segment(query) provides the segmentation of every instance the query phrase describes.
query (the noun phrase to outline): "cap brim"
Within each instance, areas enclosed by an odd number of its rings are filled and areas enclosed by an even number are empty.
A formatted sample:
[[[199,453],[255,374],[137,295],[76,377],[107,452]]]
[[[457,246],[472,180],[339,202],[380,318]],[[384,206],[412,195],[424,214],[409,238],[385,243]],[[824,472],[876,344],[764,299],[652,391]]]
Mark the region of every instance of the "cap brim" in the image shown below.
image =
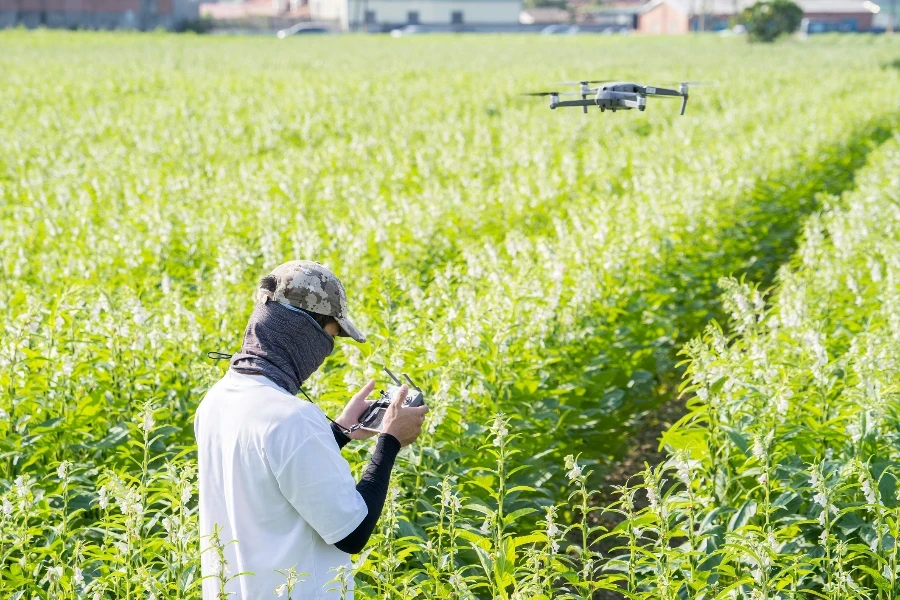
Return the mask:
[[[349,337],[357,342],[362,343],[366,342],[366,336],[358,330],[352,322],[347,317],[337,318],[336,319],[341,328],[339,336]]]

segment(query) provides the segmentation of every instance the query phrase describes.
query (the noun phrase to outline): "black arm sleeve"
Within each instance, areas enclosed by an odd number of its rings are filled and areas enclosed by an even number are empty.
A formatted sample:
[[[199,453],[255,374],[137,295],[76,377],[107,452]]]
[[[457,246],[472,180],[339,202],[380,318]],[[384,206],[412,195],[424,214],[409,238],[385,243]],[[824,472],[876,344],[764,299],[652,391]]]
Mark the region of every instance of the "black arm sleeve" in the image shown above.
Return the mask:
[[[368,513],[358,527],[346,537],[335,544],[337,548],[349,554],[356,554],[362,551],[369,539],[381,514],[387,494],[391,470],[394,464],[396,456],[401,447],[400,442],[393,436],[389,434],[381,434],[377,442],[375,451],[365,472],[356,487],[367,507]]]
[[[338,445],[342,449],[348,442],[349,444],[350,439],[339,427],[336,423],[332,422],[331,427],[332,432]]]

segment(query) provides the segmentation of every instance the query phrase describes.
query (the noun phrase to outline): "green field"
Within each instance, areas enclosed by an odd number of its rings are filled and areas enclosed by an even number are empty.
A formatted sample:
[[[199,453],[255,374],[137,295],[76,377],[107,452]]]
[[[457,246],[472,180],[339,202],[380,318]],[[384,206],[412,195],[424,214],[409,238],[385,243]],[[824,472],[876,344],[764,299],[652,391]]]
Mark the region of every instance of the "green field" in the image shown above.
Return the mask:
[[[341,343],[307,390],[330,416],[383,364],[407,371],[424,384],[431,407],[426,434],[398,458],[391,497],[370,550],[356,560],[356,598],[892,599],[900,594],[897,479],[900,474],[900,338],[900,40],[883,36],[826,36],[765,46],[722,37],[646,38],[502,36],[340,37],[289,39],[0,31],[0,391],[0,598],[200,598],[192,413],[205,391],[225,370],[204,353],[238,349],[258,278],[286,259],[313,258],[331,267],[347,286],[351,314],[371,343]],[[685,117],[678,117],[679,102],[649,101],[647,111],[583,115],[515,94],[582,77],[627,79],[663,85],[691,79],[718,83],[692,92]],[[665,461],[640,473],[621,472],[622,459],[661,406],[686,417],[663,434]],[[361,470],[372,447],[356,442],[344,454]]]

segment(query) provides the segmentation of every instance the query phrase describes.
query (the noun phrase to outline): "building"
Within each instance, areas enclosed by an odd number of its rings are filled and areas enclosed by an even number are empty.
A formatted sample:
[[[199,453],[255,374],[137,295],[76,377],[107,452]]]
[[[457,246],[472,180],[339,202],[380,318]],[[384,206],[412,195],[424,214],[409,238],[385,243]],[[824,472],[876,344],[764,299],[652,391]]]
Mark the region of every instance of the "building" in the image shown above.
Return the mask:
[[[195,0],[0,0],[0,28],[22,25],[32,28],[37,27],[80,29],[128,29],[151,30],[156,28],[177,29],[191,21],[195,21],[199,15],[199,2]]]
[[[464,30],[470,31],[513,30],[519,28],[519,17],[522,7],[522,0],[309,0],[310,16],[313,21],[337,21],[344,31],[385,31],[408,25],[416,25],[435,30],[457,31]]]
[[[638,16],[643,8],[643,3],[639,0],[608,0],[598,4],[571,5],[569,10],[551,7],[525,8],[520,14],[520,23],[524,26],[546,26],[572,24],[578,26],[578,31],[591,32],[630,31],[637,28]]]
[[[208,20],[211,27],[218,30],[236,32],[270,32],[288,29],[299,24],[304,24],[310,27],[320,25],[309,21],[309,6],[302,0],[244,0],[246,1],[206,2],[200,3],[200,16]]]
[[[537,7],[521,10],[519,17],[519,22],[524,25],[541,25],[564,24],[569,23],[573,20],[570,12],[564,9],[555,7]]]
[[[718,31],[728,28],[739,13],[746,7],[753,4],[753,0],[653,0],[644,7],[638,21],[638,29],[641,33],[656,34],[681,34],[693,31]],[[867,32],[873,28],[873,16],[877,9],[877,5],[868,0],[795,0],[804,12],[804,27],[809,34],[828,31]]]
[[[603,28],[611,28],[621,31],[637,30],[639,18],[643,11],[644,3],[631,0],[608,0],[599,4],[591,5],[579,11],[576,15],[576,22],[585,30],[594,30],[607,31]]]

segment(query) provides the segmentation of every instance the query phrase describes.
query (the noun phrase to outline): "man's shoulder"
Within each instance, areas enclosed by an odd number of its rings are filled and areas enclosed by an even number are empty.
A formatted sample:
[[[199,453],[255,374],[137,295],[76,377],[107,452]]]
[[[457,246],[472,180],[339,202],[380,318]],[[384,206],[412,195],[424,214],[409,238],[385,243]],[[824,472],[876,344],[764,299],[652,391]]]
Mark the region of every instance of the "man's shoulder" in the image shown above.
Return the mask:
[[[329,432],[327,420],[321,410],[313,404],[290,394],[263,378],[247,376],[229,370],[219,381],[210,388],[201,403],[201,410],[205,404],[210,411],[221,415],[221,411],[228,411],[231,417],[239,416],[248,424],[266,422],[269,433],[277,435],[288,431],[291,435]]]

